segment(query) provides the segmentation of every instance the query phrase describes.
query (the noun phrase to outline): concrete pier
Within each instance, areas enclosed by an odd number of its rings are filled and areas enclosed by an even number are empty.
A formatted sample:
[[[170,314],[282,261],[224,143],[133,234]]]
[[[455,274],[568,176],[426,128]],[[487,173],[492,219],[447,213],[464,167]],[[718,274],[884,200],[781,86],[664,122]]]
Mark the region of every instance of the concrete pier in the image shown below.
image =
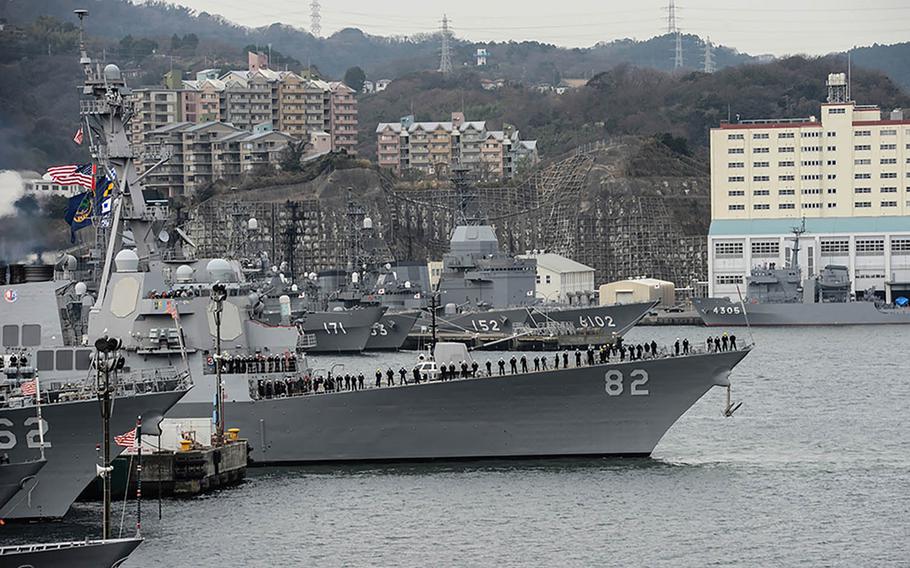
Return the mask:
[[[207,448],[184,451],[154,453],[150,455],[143,455],[142,480],[144,495],[157,495],[160,489],[160,495],[178,497],[191,496],[239,483],[245,478],[247,463],[248,449],[247,440],[237,440],[216,448]]]

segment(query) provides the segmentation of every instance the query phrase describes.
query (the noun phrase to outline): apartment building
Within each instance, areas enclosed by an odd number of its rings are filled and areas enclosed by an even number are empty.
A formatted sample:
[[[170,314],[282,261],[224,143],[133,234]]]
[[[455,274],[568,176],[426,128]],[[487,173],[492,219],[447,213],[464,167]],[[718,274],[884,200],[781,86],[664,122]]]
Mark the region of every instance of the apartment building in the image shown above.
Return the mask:
[[[329,86],[330,94],[330,115],[329,132],[331,133],[333,149],[346,151],[352,154],[357,143],[358,108],[354,90],[341,82],[330,82]]]
[[[162,195],[171,196],[191,195],[206,185],[218,180],[231,180],[255,171],[259,168],[275,169],[279,167],[282,151],[293,138],[284,133],[263,129],[255,131],[242,130],[222,122],[208,122],[195,124],[185,121],[164,126],[147,133],[144,148],[147,155],[169,155],[169,159],[146,177],[146,187],[158,190]]]
[[[910,284],[910,123],[899,108],[887,114],[875,106],[858,104],[850,99],[845,74],[830,74],[827,81],[828,98],[821,108],[821,119],[814,116],[779,120],[744,120],[737,123],[724,123],[710,132],[712,219],[709,235],[709,294],[734,298],[755,265],[788,265],[793,244],[792,229],[806,219],[806,233],[802,236],[799,261],[804,279],[829,264],[847,265],[855,292],[873,289],[889,301],[893,291],[907,292]]]
[[[403,117],[398,123],[380,123],[376,129],[378,162],[380,166],[394,171],[399,174],[414,173],[420,175],[447,174],[456,163],[485,178],[496,179],[509,179],[514,175],[516,162],[527,160],[531,165],[538,161],[536,141],[521,140],[517,130],[509,126],[499,131],[487,130],[485,121],[466,121],[462,113],[452,113],[450,122],[415,122],[411,116]]]

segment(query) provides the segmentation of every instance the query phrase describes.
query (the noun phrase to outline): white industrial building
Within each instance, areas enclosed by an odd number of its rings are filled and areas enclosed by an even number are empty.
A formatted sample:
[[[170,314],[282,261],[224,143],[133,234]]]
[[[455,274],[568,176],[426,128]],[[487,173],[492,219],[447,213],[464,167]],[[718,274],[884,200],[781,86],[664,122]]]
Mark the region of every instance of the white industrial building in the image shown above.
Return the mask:
[[[601,305],[625,304],[647,302],[659,302],[661,307],[672,307],[675,303],[675,286],[673,282],[650,278],[638,278],[618,281],[601,285],[599,289],[599,300]]]
[[[519,258],[536,259],[537,263],[536,282],[536,296],[546,302],[575,304],[579,303],[588,304],[594,295],[594,269],[590,267],[555,253],[537,252],[530,252],[524,255],[519,255]]]
[[[708,240],[709,295],[736,298],[753,266],[789,264],[793,240],[792,231],[805,218],[805,233],[801,238],[799,261],[804,279],[830,264],[847,265],[855,293],[874,288],[876,293],[890,301],[893,292],[904,294],[910,287],[910,123],[899,108],[884,116],[877,106],[859,105],[850,99],[846,77],[841,73],[828,76],[828,100],[821,108],[821,117],[743,121],[723,124],[711,131],[711,170],[712,220]]]

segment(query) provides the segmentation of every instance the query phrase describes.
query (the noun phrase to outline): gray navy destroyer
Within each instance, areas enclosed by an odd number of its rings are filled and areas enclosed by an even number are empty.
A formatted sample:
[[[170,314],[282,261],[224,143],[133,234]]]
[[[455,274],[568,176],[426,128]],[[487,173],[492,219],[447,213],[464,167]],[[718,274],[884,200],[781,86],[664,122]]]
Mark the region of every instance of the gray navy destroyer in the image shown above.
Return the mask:
[[[214,394],[222,389],[226,425],[239,428],[251,444],[251,458],[258,463],[588,455],[647,456],[674,422],[714,386],[729,387],[731,370],[748,354],[748,350],[670,356],[666,352],[637,360],[492,376],[474,376],[451,380],[414,380],[386,388],[340,388],[343,369],[308,369],[298,328],[292,320],[290,298],[279,298],[278,310],[265,319],[262,299],[244,278],[242,265],[234,259],[196,259],[188,239],[157,239],[169,216],[165,205],[149,206],[142,191],[142,180],[133,167],[125,134],[130,107],[122,102],[126,87],[117,68],[109,65],[97,105],[102,116],[92,134],[108,150],[122,184],[114,199],[106,270],[88,322],[123,340],[127,366],[147,373],[181,368],[192,378],[194,386],[167,414],[166,420],[212,419]],[[221,304],[214,312],[210,296],[217,288]]]
[[[753,325],[758,326],[862,325],[910,324],[910,310],[883,305],[872,293],[865,293],[857,300],[851,290],[848,266],[828,265],[817,274],[804,279],[799,263],[800,237],[805,231],[805,222],[802,226],[793,228],[794,242],[790,266],[781,268],[774,265],[754,267],[748,277],[745,297],[740,301],[732,301],[727,298],[695,298],[693,304],[706,325],[727,327]]]

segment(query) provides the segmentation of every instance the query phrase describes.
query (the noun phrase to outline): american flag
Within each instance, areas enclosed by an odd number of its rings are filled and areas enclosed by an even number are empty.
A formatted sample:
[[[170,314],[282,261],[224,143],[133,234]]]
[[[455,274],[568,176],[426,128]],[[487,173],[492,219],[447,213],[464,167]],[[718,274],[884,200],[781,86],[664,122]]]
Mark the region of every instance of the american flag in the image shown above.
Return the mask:
[[[81,126],[76,132],[73,138],[73,140],[77,145],[81,145],[83,142],[83,130]]]
[[[114,440],[117,445],[126,448],[136,448],[136,430],[135,428],[130,431],[121,435],[115,436]]]
[[[37,385],[36,379],[19,384],[23,395],[30,396],[35,396],[37,393]]]
[[[177,308],[175,303],[168,301],[166,305],[165,311],[175,320],[179,320],[179,312]]]
[[[79,164],[49,167],[47,173],[53,181],[61,185],[80,185],[90,190],[94,190],[95,166],[91,163]]]

